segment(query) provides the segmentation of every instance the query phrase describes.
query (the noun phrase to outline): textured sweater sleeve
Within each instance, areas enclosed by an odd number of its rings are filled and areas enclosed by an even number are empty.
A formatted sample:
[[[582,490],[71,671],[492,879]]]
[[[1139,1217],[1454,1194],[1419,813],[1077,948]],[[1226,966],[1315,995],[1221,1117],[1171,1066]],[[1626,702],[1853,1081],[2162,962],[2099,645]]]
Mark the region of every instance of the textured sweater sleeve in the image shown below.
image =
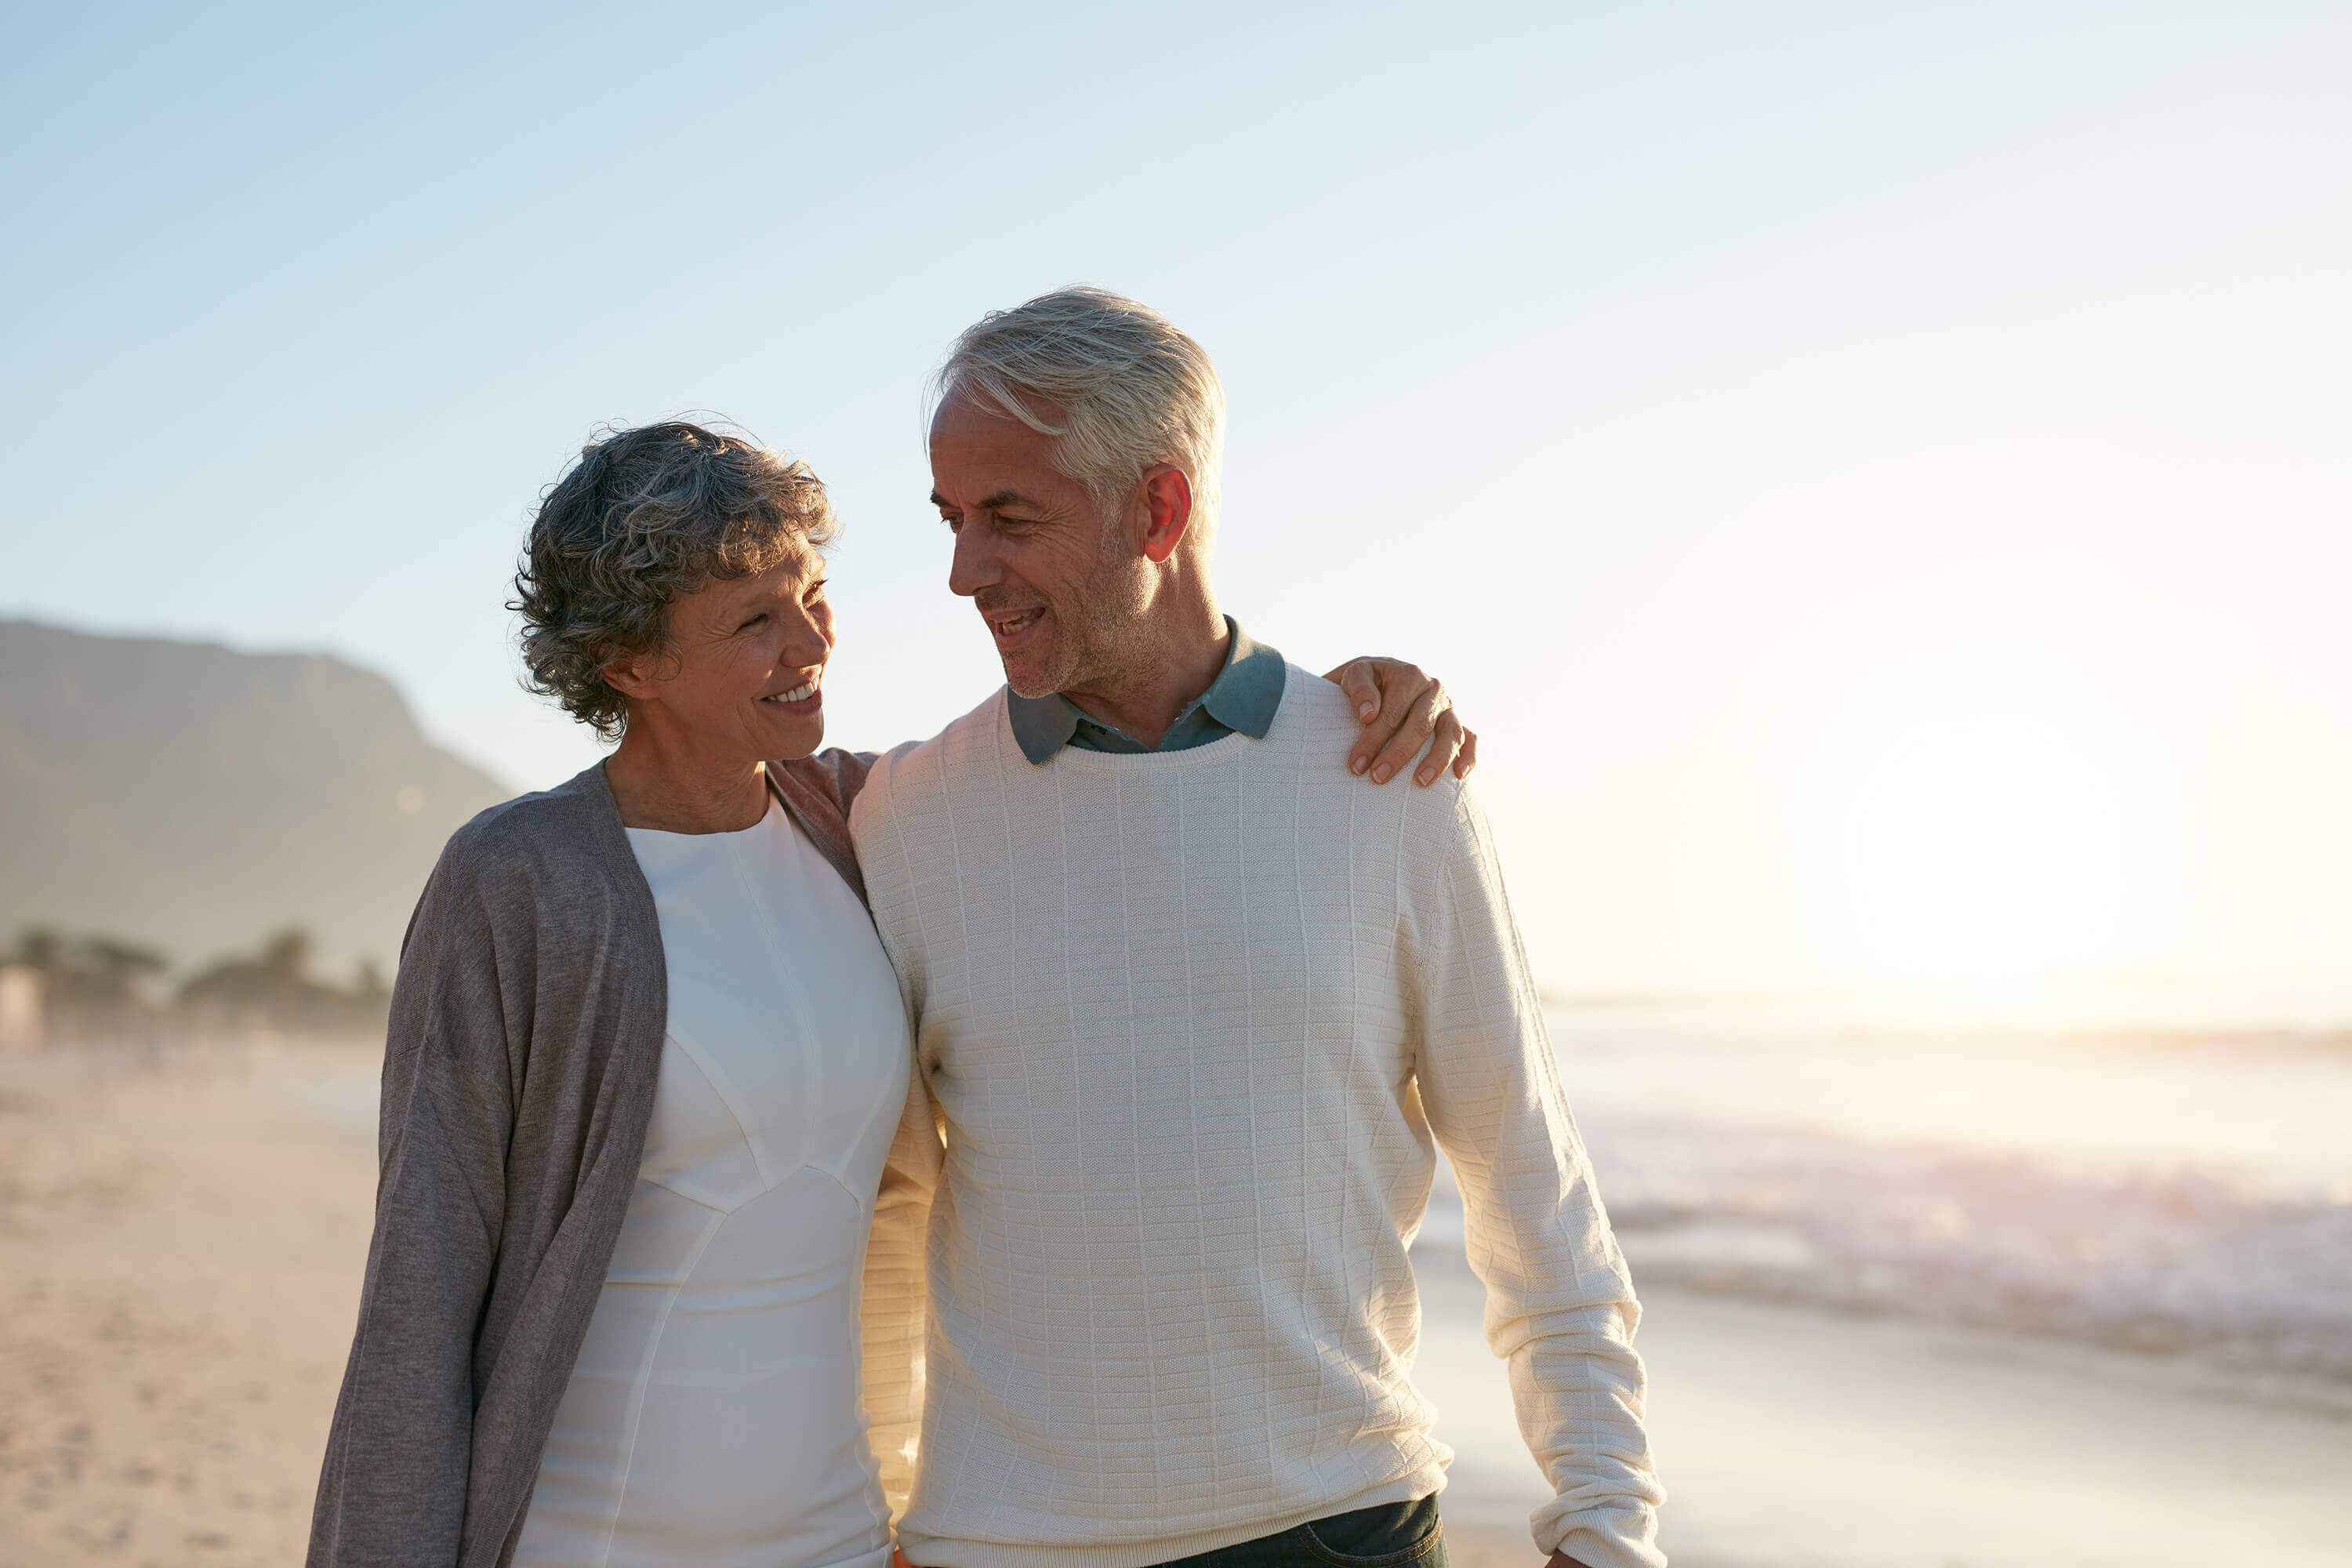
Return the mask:
[[[1640,1312],[1566,1100],[1484,815],[1464,789],[1444,849],[1412,872],[1408,894],[1419,1086],[1433,1131],[1454,1168],[1465,1200],[1468,1262],[1486,1288],[1486,1333],[1494,1353],[1506,1359],[1521,1431],[1556,1494],[1531,1520],[1535,1545],[1599,1568],[1656,1568],[1665,1561],[1655,1543],[1654,1507],[1663,1500],[1643,1426],[1644,1369],[1631,1342]]]
[[[307,1560],[311,1568],[458,1563],[468,1485],[476,1397],[474,1355],[504,1220],[504,1166],[513,1118],[495,926],[462,850],[454,845],[430,881],[412,923],[392,1001],[381,1104],[379,1192],[359,1320],[330,1436]]]
[[[929,1213],[941,1164],[941,1143],[934,1106],[920,1070],[910,1070],[906,1105],[880,1183],[865,1268],[862,1302],[863,1385],[870,1440],[893,1517],[904,1512],[911,1485],[922,1402],[927,1279],[926,1252]]]

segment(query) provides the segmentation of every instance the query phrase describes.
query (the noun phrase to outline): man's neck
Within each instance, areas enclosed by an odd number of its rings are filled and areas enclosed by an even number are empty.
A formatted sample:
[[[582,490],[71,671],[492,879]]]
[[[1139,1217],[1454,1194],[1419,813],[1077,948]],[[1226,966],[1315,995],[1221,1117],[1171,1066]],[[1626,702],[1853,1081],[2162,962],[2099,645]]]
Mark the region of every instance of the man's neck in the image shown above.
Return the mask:
[[[1118,675],[1064,689],[1063,695],[1090,717],[1113,726],[1146,746],[1156,747],[1185,707],[1203,695],[1217,679],[1230,652],[1233,631],[1212,601],[1197,605],[1179,621],[1149,637],[1150,654]]]

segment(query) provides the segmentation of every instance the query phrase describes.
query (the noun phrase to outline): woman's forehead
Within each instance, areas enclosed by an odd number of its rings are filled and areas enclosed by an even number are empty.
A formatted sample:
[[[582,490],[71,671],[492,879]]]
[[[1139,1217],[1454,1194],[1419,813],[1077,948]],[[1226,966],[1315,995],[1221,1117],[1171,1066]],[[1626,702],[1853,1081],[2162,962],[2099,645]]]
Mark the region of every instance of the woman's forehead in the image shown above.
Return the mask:
[[[784,546],[784,555],[765,569],[740,577],[710,579],[678,601],[679,605],[710,616],[722,616],[762,602],[800,597],[810,583],[822,575],[823,556],[803,542],[794,540]]]
[[[824,557],[803,541],[793,539],[779,542],[780,555],[765,568],[744,576],[722,581],[719,584],[736,597],[748,599],[796,592],[823,573]]]

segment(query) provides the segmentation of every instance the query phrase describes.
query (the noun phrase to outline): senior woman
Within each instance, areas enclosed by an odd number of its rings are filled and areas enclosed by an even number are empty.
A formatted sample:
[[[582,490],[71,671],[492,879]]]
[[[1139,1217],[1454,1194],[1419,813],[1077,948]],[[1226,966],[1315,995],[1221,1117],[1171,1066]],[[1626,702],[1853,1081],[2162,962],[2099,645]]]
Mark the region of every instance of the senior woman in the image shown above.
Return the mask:
[[[870,757],[818,751],[834,628],[821,552],[834,527],[824,489],[807,468],[732,434],[672,423],[618,432],[589,447],[543,501],[517,581],[532,683],[619,747],[566,784],[489,809],[452,837],[414,915],[394,994],[383,1089],[380,1194],[358,1327],[331,1434],[309,1551],[311,1564],[880,1565],[891,1559],[889,1494],[903,1496],[912,1432],[922,1209],[940,1155],[895,977],[866,910],[845,816]],[[1399,771],[1433,731],[1433,757],[1467,770],[1463,731],[1416,668],[1361,660],[1333,676],[1387,698],[1357,750]]]

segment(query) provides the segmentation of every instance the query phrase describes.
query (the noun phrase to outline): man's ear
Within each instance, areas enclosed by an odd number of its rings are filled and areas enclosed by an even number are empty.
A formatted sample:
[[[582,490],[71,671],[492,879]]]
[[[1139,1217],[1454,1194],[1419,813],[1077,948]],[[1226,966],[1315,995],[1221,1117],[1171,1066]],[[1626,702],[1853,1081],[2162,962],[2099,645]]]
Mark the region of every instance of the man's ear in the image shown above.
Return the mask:
[[[1192,506],[1192,494],[1189,479],[1180,468],[1163,462],[1148,469],[1142,481],[1142,497],[1147,513],[1141,552],[1154,564],[1164,563],[1181,545],[1190,523]]]

